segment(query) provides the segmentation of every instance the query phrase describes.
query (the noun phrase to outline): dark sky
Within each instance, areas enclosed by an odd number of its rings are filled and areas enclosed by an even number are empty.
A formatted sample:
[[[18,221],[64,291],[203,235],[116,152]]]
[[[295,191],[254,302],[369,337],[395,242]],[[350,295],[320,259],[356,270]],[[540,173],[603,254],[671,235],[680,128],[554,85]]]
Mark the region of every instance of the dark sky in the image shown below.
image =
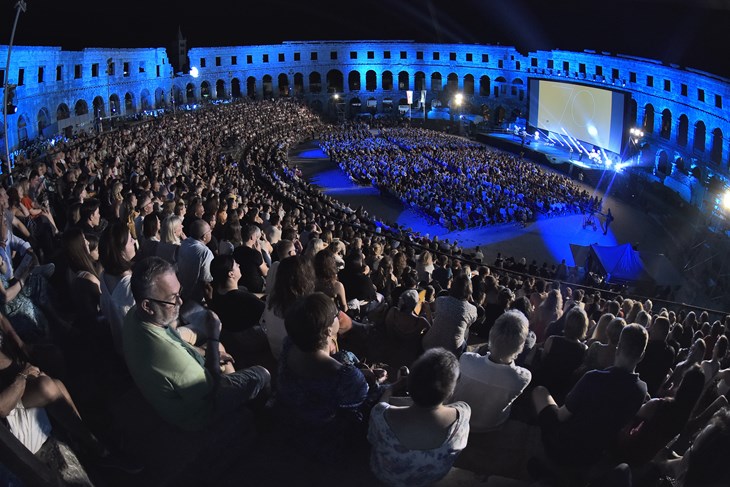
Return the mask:
[[[181,1],[159,0],[127,0],[116,5],[110,0],[81,0],[71,1],[27,0],[29,10],[21,15],[15,44],[62,46],[69,49],[88,47],[165,47],[175,40],[179,24],[191,47],[279,43],[285,40],[343,40],[386,39],[431,42],[495,43],[515,46],[523,52],[536,49],[597,50],[636,55],[697,68],[730,77],[730,0],[509,0],[249,0]],[[14,0],[0,0],[0,43],[7,44],[14,16]]]

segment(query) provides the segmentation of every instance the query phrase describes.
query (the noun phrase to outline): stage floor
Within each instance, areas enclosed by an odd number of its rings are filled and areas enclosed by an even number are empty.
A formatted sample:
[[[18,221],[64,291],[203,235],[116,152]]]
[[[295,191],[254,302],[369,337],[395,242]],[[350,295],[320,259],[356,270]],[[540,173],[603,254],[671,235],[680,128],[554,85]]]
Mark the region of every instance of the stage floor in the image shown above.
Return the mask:
[[[490,145],[502,146],[506,145],[510,148],[505,148],[513,152],[518,152],[523,151],[527,154],[531,152],[542,154],[547,158],[548,162],[555,165],[566,164],[570,164],[581,169],[602,171],[611,168],[606,166],[603,162],[597,162],[584,155],[581,159],[580,154],[576,152],[571,153],[568,148],[559,144],[550,142],[543,138],[537,141],[528,137],[524,144],[521,137],[511,132],[507,133],[481,132],[475,137],[480,141]],[[639,158],[635,158],[628,161],[623,161],[624,168],[636,164]],[[617,156],[611,155],[612,160]]]

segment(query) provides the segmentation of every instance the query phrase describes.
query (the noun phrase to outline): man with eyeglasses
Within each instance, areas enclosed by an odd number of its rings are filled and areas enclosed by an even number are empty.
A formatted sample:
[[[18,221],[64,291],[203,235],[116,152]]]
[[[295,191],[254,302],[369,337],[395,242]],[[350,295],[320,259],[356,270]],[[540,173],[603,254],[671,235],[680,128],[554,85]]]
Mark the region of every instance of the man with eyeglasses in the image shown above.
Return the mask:
[[[157,257],[151,257],[141,261],[136,265],[131,278],[131,288],[136,304],[127,314],[123,328],[123,345],[125,361],[136,384],[146,399],[165,420],[185,430],[200,430],[238,410],[261,395],[265,396],[270,384],[270,374],[264,367],[256,366],[234,372],[226,373],[221,370],[220,341],[221,322],[213,311],[205,311],[205,355],[181,338],[177,330],[182,302],[181,287],[172,264]]]

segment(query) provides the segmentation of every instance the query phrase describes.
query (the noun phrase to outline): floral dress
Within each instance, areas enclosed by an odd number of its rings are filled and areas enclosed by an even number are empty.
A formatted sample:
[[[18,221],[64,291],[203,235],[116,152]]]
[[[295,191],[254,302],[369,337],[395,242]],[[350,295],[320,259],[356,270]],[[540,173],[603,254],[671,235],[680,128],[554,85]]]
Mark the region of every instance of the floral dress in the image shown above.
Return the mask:
[[[42,302],[48,302],[48,298],[45,281],[41,276],[30,274],[22,290],[15,297],[0,308],[22,340],[31,343],[36,343],[44,341],[49,338],[48,322],[42,311],[35,303],[36,299]],[[8,289],[8,280],[0,273],[0,280],[4,288]]]
[[[378,479],[389,486],[417,487],[430,485],[441,479],[449,472],[456,458],[467,443],[471,410],[467,403],[459,401],[449,405],[457,410],[457,419],[450,427],[447,439],[438,448],[427,450],[412,450],[402,445],[385,419],[385,411],[391,406],[387,403],[382,402],[375,406],[371,413],[368,434],[368,439],[372,446],[370,462],[370,468]]]

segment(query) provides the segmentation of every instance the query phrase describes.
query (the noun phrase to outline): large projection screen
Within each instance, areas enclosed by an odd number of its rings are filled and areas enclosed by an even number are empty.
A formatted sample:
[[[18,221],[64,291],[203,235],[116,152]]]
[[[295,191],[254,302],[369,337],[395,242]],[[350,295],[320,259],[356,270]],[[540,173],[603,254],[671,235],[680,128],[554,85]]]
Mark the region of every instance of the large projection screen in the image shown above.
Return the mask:
[[[532,78],[529,82],[529,124],[542,130],[570,136],[582,142],[597,146],[620,155],[624,130],[624,111],[626,95],[621,92],[573,83],[551,81]]]

